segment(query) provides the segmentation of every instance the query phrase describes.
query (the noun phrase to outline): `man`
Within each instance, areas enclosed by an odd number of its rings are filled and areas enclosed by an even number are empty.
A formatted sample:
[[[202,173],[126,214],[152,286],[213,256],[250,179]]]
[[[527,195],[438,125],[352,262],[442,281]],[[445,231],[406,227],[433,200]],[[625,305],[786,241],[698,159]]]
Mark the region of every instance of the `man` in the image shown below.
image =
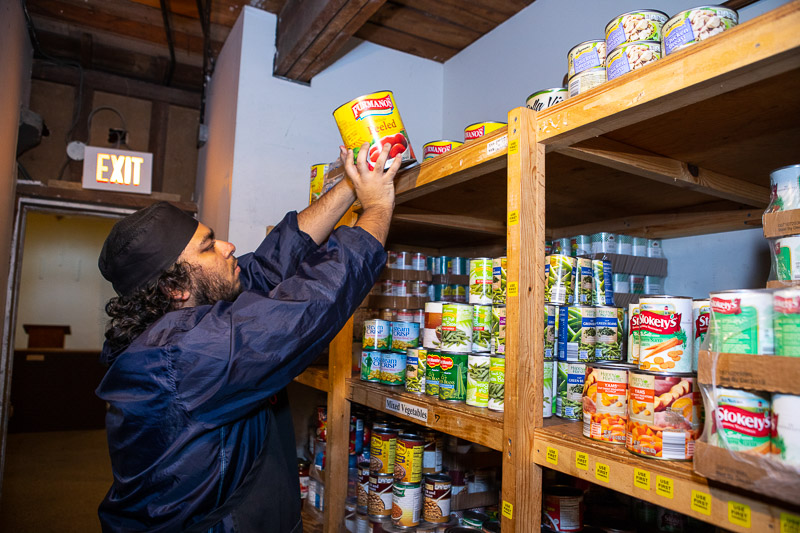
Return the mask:
[[[111,318],[102,355],[109,368],[96,393],[109,404],[106,422],[114,482],[99,510],[103,531],[298,532],[302,530],[294,434],[283,389],[317,357],[367,294],[385,264],[384,246],[394,205],[394,177],[399,167],[400,157],[383,173],[390,148],[386,145],[373,172],[366,167],[367,148],[360,151],[355,165],[352,151],[340,150],[347,177],[303,212],[287,214],[254,252],[235,259],[233,244],[216,239],[212,230],[164,202],[137,212],[115,224],[100,253],[99,268],[120,296],[109,301],[106,309]],[[332,229],[357,196],[364,209],[355,227]]]

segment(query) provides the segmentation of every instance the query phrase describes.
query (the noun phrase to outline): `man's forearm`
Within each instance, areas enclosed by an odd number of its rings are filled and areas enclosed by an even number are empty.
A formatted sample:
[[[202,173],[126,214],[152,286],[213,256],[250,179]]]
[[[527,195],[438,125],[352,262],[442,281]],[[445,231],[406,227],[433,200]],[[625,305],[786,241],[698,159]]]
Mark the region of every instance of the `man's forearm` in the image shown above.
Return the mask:
[[[356,226],[361,228],[369,233],[373,236],[383,245],[385,246],[389,230],[393,210],[390,206],[382,207],[375,207],[366,208],[357,221]]]
[[[322,244],[328,237],[336,224],[355,200],[355,192],[349,180],[346,176],[325,194],[297,215],[298,228],[307,234],[318,244]]]

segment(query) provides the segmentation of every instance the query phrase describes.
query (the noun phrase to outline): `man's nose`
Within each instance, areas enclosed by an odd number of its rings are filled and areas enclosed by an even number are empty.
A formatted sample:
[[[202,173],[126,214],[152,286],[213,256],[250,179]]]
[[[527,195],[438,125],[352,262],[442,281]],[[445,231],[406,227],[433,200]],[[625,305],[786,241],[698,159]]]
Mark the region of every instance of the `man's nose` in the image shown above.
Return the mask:
[[[236,249],[235,245],[229,242],[225,241],[223,245],[223,251],[226,258],[232,256]]]

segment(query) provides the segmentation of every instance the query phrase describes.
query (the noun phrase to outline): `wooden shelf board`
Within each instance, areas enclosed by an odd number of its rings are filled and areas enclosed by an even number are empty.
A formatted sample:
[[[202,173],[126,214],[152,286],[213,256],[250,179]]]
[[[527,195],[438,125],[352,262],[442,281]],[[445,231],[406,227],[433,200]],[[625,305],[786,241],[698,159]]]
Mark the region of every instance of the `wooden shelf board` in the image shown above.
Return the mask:
[[[780,516],[782,511],[797,514],[797,510],[786,509],[785,505],[723,484],[708,480],[694,472],[691,462],[675,462],[649,459],[631,454],[622,446],[616,446],[591,440],[582,435],[582,423],[565,421],[555,418],[546,420],[543,428],[536,429],[534,442],[535,463],[632,496],[722,527],[728,530],[740,532],[763,531],[780,531]],[[746,528],[729,521],[729,501],[749,506],[752,528]],[[693,490],[712,496],[710,514],[704,514],[692,508]],[[673,493],[671,498],[660,494],[657,490],[658,476],[672,481]],[[649,490],[634,486],[634,477],[636,469],[649,473]],[[597,464],[605,465],[608,470],[608,482],[597,479]],[[579,469],[576,463],[577,454],[586,454],[586,469]],[[548,462],[548,449],[552,460],[554,449],[557,453],[557,460]]]
[[[783,356],[721,353],[715,354],[702,349],[699,354],[698,367],[698,382],[704,384],[711,384],[713,378],[717,386],[800,395],[800,384],[796,381],[800,373],[800,358]],[[711,371],[716,368],[716,375]],[[719,358],[714,362],[715,355]]]
[[[293,380],[297,382],[324,392],[330,392],[329,374],[329,370],[327,366],[308,366],[305,371]]]
[[[364,382],[357,378],[347,379],[347,397],[352,401],[429,428],[498,450],[502,450],[503,430],[503,414],[488,410],[469,406],[463,403],[455,403],[440,401],[427,396],[408,393],[401,387]],[[386,409],[386,398],[403,402],[412,406],[427,409],[427,423]]]

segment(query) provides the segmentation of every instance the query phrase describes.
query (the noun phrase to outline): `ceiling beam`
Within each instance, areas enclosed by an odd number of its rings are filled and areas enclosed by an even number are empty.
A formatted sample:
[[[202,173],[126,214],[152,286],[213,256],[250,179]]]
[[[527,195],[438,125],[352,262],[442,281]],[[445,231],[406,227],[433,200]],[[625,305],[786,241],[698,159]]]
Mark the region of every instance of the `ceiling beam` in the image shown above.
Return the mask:
[[[278,16],[277,35],[277,48],[274,66],[274,75],[302,82],[310,82],[314,75],[322,71],[339,50],[387,0],[288,0]]]

